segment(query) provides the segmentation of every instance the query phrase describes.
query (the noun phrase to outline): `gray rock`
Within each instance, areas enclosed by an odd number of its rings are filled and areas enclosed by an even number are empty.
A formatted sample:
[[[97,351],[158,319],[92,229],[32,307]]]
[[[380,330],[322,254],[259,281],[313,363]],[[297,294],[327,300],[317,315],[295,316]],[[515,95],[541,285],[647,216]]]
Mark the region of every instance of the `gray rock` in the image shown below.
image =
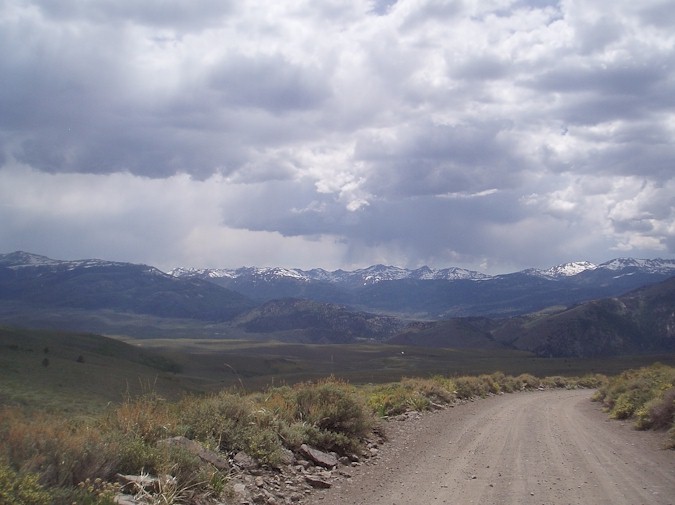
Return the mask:
[[[315,476],[311,476],[307,475],[305,479],[308,484],[314,488],[327,489],[331,487],[331,483],[326,480],[320,478]]]
[[[327,468],[332,468],[338,465],[338,460],[334,455],[330,454],[324,452],[309,446],[307,444],[303,444],[300,448],[300,452],[311,461],[320,466]]]

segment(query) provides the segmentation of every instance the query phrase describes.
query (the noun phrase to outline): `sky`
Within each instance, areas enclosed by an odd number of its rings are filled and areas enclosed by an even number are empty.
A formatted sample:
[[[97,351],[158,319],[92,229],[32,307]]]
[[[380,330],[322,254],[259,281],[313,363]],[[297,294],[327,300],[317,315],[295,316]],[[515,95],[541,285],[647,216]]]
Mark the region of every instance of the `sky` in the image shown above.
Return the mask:
[[[154,265],[158,268],[268,266],[351,270],[379,263],[409,268],[457,266],[494,274],[585,259],[597,263],[619,257],[675,258],[675,11],[671,0],[279,0],[0,0],[0,253],[22,250],[59,259],[98,258]]]

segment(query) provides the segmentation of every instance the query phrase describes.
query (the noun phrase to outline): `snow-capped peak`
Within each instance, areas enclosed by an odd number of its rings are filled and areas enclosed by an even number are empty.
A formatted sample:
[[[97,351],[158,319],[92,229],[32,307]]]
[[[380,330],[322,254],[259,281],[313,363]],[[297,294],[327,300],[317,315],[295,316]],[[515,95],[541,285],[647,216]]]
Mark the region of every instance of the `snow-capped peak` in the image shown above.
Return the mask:
[[[533,276],[546,278],[549,279],[560,279],[575,276],[583,272],[596,269],[598,265],[585,261],[575,261],[553,266],[547,269],[537,269],[533,268],[522,271],[522,273]]]
[[[627,269],[635,269],[649,273],[666,273],[675,272],[675,260],[653,259],[617,258],[601,264],[597,267],[609,270],[616,271]]]
[[[597,268],[597,265],[586,261],[576,261],[554,266],[541,272],[552,277],[568,277],[573,276],[588,270],[593,270]]]

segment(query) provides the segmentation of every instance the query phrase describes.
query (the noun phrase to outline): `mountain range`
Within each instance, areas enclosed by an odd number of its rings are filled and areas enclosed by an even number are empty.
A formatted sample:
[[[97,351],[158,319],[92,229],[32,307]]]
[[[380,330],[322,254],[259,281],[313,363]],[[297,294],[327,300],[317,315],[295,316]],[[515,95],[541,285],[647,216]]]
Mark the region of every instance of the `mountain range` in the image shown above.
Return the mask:
[[[622,258],[609,261],[598,265],[583,261],[554,266],[548,269],[529,269],[512,273],[492,276],[478,272],[457,268],[434,270],[428,267],[411,270],[391,266],[377,265],[352,271],[327,271],[320,269],[307,270],[276,268],[202,269],[177,268],[168,272],[176,278],[205,280],[240,293],[259,302],[292,297],[345,305],[361,310],[419,319],[439,319],[472,316],[510,317],[540,310],[553,306],[566,306],[583,301],[620,295],[630,290],[667,279],[675,274],[675,260]]]
[[[202,270],[179,268],[165,273],[151,266],[100,260],[61,261],[21,251],[0,255],[0,324],[30,327],[70,329],[145,337],[191,337],[272,339],[308,343],[348,343],[362,341],[443,347],[523,349],[542,356],[599,356],[632,352],[675,351],[675,260],[617,259],[597,265],[586,262],[569,263],[544,270],[529,269],[509,274],[492,276],[457,268],[436,270],[426,267],[414,270],[379,265],[349,272],[274,268],[244,268],[233,270]]]

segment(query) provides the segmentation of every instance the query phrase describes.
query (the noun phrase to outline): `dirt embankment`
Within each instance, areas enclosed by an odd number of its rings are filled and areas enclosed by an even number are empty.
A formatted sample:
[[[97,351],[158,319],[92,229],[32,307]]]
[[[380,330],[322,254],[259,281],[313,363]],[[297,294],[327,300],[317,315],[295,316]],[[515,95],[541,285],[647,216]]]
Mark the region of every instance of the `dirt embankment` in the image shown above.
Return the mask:
[[[373,462],[353,469],[353,477],[339,480],[331,489],[314,494],[307,503],[326,505],[428,505],[432,504],[535,505],[577,504],[582,505],[675,505],[675,452],[660,449],[661,435],[634,431],[628,423],[609,421],[598,405],[589,401],[592,392],[555,390],[499,396],[431,414],[407,422],[389,421],[390,442],[384,445]]]

